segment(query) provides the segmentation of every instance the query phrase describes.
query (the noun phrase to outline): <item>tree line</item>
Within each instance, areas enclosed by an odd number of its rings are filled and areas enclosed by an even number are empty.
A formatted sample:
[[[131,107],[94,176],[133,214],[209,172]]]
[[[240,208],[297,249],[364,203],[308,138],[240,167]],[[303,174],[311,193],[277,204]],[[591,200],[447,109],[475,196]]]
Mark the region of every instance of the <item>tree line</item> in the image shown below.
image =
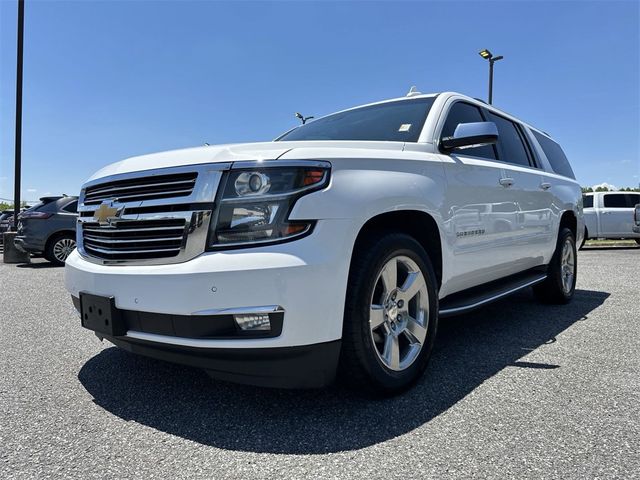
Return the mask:
[[[595,190],[591,187],[582,187],[582,193],[603,192],[640,192],[640,188],[634,187],[629,187],[621,188],[616,190],[607,188],[609,187],[598,186]]]

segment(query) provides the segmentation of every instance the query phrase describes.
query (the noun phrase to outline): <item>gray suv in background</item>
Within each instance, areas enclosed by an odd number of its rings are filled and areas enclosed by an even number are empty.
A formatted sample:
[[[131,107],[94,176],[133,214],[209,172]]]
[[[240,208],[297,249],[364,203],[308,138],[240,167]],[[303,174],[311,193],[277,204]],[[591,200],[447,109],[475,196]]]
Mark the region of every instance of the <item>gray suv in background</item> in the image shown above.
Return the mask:
[[[3,210],[0,214],[0,234],[9,231],[11,226],[14,212],[13,210]]]
[[[47,260],[58,265],[63,265],[66,259],[76,246],[76,231],[78,198],[70,196],[58,196],[41,198],[39,203],[18,216],[18,235],[15,240],[15,246],[22,251],[35,254],[42,253]]]

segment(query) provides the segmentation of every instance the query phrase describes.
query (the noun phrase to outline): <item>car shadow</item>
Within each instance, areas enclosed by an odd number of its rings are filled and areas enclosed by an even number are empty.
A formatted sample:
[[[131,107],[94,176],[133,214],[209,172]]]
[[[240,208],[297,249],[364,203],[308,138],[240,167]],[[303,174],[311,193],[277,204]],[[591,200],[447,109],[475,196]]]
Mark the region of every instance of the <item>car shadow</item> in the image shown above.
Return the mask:
[[[47,261],[37,261],[39,262],[24,263],[15,265],[18,268],[43,269],[54,268],[61,268],[65,265],[58,265],[51,263]]]
[[[202,371],[137,356],[115,348],[106,349],[86,362],[78,374],[79,380],[98,405],[115,415],[202,444],[230,450],[295,454],[314,454],[359,449],[402,435],[424,424],[453,406],[485,381],[506,367],[533,368],[543,372],[564,367],[523,361],[522,357],[542,345],[555,342],[558,335],[576,322],[588,320],[589,314],[608,298],[608,292],[577,290],[573,301],[564,307],[537,304],[530,292],[523,292],[470,314],[442,321],[432,359],[426,373],[414,388],[394,398],[373,400],[361,397],[340,385],[321,390],[293,391],[256,388],[213,381]]]

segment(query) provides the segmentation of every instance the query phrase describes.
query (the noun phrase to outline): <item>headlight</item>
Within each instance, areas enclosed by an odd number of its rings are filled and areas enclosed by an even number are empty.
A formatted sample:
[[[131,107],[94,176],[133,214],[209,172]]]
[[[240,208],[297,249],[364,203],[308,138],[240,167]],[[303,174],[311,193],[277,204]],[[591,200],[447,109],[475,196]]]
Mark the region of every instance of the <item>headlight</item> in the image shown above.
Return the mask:
[[[295,166],[273,166],[253,168],[235,168],[227,173],[221,183],[221,190],[212,221],[208,243],[210,249],[234,246],[249,246],[249,244],[270,243],[294,239],[309,233],[313,225],[313,221],[289,221],[288,217],[296,200],[302,196],[325,187],[329,182],[330,166],[329,162],[297,162]]]

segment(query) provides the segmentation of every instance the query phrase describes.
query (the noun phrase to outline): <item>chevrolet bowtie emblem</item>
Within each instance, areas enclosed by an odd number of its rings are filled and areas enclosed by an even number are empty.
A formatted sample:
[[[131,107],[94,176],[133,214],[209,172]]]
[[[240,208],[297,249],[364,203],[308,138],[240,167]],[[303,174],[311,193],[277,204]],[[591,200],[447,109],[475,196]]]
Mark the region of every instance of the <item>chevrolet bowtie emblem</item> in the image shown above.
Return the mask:
[[[94,212],[93,219],[98,222],[102,225],[108,225],[112,219],[117,218],[118,214],[118,208],[108,206],[108,204],[104,203]]]

